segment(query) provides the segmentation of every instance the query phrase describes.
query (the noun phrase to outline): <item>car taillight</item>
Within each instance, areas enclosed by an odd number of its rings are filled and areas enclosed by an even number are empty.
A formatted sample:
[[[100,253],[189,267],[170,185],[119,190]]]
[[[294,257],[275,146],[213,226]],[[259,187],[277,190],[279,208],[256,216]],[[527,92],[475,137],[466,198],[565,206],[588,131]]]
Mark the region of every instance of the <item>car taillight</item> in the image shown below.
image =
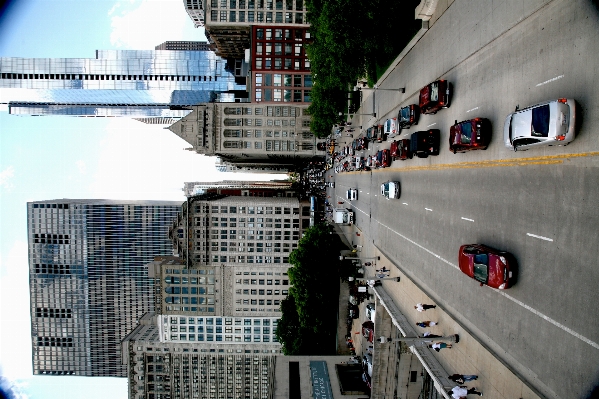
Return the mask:
[[[557,141],[561,141],[565,140],[566,136],[564,135],[559,135],[555,137],[556,142]]]
[[[567,103],[567,99],[565,98],[561,98],[557,100],[559,104],[560,103],[565,103],[563,104]]]

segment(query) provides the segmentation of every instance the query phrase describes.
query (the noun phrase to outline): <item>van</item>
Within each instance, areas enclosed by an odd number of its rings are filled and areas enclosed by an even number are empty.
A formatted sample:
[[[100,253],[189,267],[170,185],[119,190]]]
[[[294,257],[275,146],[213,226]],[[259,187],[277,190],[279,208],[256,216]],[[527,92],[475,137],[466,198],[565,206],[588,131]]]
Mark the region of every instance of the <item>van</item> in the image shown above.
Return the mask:
[[[426,158],[430,155],[434,156],[439,155],[440,145],[440,129],[431,129],[427,131],[419,131],[412,134],[410,139],[411,153],[416,156],[420,158]]]

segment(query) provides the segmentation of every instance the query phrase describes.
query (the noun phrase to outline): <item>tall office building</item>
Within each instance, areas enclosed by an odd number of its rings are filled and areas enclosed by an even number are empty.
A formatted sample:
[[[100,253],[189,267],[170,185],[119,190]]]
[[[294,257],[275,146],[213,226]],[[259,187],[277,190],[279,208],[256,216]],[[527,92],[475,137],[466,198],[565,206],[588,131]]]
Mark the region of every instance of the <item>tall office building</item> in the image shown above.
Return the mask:
[[[104,117],[122,116],[134,118],[167,117],[181,118],[190,112],[190,106],[202,103],[219,101],[224,102],[247,101],[245,78],[237,73],[237,69],[210,51],[148,50],[97,50],[95,58],[0,58],[0,103],[8,104],[10,114],[33,115],[62,115]]]
[[[172,255],[172,243],[168,237],[168,231],[181,209],[181,202],[148,201],[79,200],[62,199],[27,203],[28,226],[32,338],[33,374],[126,377],[126,366],[121,364],[120,341],[135,328],[139,319],[154,308],[153,280],[149,277],[146,265],[158,255]]]

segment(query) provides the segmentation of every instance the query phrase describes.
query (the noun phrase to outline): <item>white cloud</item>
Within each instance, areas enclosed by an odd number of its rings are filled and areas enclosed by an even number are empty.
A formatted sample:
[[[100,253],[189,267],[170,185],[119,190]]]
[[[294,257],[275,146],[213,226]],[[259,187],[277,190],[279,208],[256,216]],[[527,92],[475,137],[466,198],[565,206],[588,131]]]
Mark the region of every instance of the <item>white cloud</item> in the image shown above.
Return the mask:
[[[81,175],[85,175],[87,169],[85,161],[81,160],[77,160],[76,163],[78,170]]]
[[[3,317],[0,332],[0,360],[4,375],[10,380],[30,378],[32,374],[31,367],[31,323],[29,305],[28,250],[26,241],[16,240],[7,255],[2,256],[0,263],[0,313]]]
[[[27,399],[28,395],[23,392],[24,387],[22,382],[14,381],[7,378],[0,374],[0,391],[3,395],[2,398],[13,399]],[[0,373],[2,373],[2,370],[0,370]]]
[[[1,171],[0,172],[0,187],[3,187],[7,189],[11,189],[13,187],[12,180],[13,176],[14,178],[14,170],[13,166],[8,166],[8,167]]]
[[[204,28],[194,29],[192,21],[185,10],[182,0],[132,0],[117,2],[111,9],[108,14],[111,19],[112,32],[110,36],[111,44],[117,48],[130,49],[152,49],[157,45],[165,41],[205,41]]]

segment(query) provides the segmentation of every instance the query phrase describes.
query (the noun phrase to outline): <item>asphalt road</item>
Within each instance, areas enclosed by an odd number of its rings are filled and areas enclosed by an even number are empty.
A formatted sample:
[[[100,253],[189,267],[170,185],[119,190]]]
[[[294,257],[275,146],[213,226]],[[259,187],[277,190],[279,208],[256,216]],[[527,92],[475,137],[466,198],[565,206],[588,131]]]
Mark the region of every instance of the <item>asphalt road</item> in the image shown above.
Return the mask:
[[[356,212],[356,224],[443,306],[513,370],[545,397],[586,398],[599,383],[599,319],[596,307],[599,302],[599,263],[596,253],[599,243],[599,108],[597,98],[599,67],[599,13],[590,1],[494,1],[456,0],[380,87],[406,87],[406,94],[377,91],[374,111],[383,118],[397,113],[400,106],[417,102],[417,91],[428,82],[444,77],[455,87],[451,108],[421,118],[419,125],[408,130],[404,136],[428,128],[441,128],[441,154],[437,157],[394,162],[389,169],[335,175],[337,196],[343,197],[347,187],[360,187],[359,199],[352,204]],[[502,127],[505,116],[515,108],[558,97],[576,98],[581,111],[577,139],[567,147],[551,147],[514,153],[502,146]],[[478,242],[514,253],[519,263],[516,286],[504,292],[480,286],[457,270],[457,251],[461,244]],[[490,118],[494,137],[488,150],[454,155],[447,149],[450,124],[475,117]],[[381,181],[400,180],[403,194],[399,200],[386,200],[378,194]],[[365,95],[362,113],[372,111],[372,99]],[[388,141],[373,148],[389,148]]]

